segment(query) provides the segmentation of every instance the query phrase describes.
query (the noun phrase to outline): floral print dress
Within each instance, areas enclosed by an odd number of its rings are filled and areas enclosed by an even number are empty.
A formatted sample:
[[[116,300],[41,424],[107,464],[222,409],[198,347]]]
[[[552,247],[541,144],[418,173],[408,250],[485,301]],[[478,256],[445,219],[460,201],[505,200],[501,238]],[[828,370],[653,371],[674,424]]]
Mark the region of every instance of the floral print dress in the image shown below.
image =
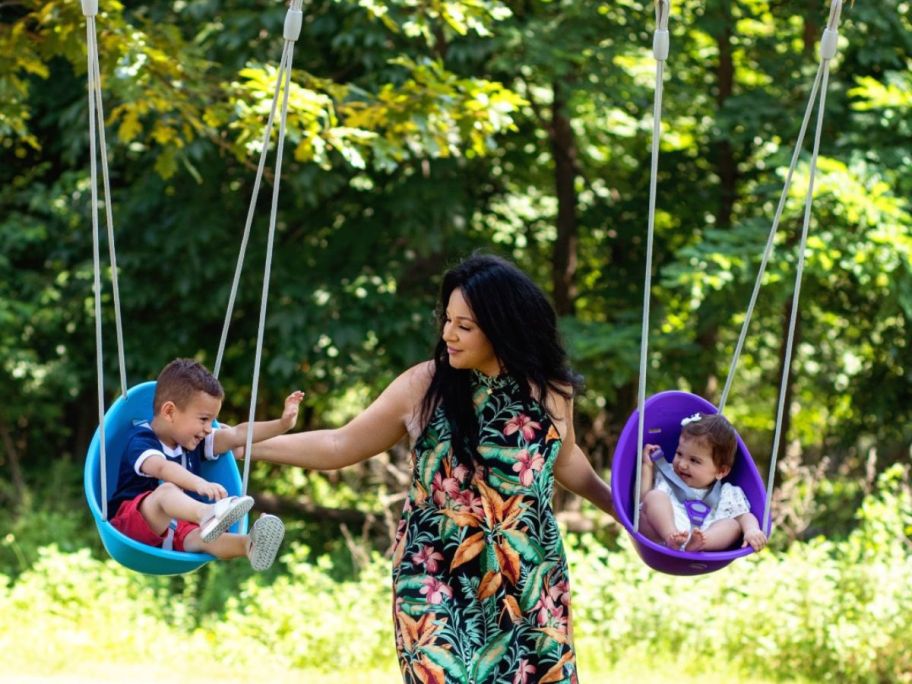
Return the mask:
[[[394,616],[398,656],[405,684],[544,684],[560,682],[575,684],[577,679],[569,625],[569,588],[566,558],[551,505],[554,479],[552,470],[562,442],[544,408],[535,400],[524,404],[517,381],[505,374],[492,378],[472,370],[473,397],[480,428],[474,472],[457,462],[452,452],[450,424],[439,407],[413,449],[413,477],[396,538],[393,557]]]

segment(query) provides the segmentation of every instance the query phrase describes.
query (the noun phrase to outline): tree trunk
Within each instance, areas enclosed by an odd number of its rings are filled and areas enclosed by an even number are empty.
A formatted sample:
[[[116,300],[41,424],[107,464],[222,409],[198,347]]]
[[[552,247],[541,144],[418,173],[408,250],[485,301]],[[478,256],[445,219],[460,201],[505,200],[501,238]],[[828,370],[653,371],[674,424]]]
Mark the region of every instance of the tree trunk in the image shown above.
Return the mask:
[[[715,225],[720,228],[731,228],[733,207],[737,197],[737,165],[734,149],[730,140],[726,139],[717,140],[713,145],[716,170],[719,180],[719,203],[716,209]],[[728,99],[732,96],[735,82],[735,73],[732,42],[733,21],[731,15],[730,5],[724,1],[720,5],[720,29],[715,38],[719,57],[716,69],[716,96],[717,114],[722,111]],[[712,359],[718,356],[717,351],[719,332],[717,322],[707,321],[698,326],[697,342],[701,350]],[[718,390],[718,378],[711,369],[703,390],[703,396],[714,397]],[[711,362],[707,367],[712,368]]]
[[[8,425],[5,420],[0,420],[0,438],[7,456],[7,460],[9,465],[11,481],[13,485],[16,496],[16,503],[21,505],[27,493],[25,482],[22,472],[21,463],[18,450]]]
[[[553,82],[552,116],[549,131],[555,165],[555,186],[558,203],[557,226],[557,239],[554,247],[552,263],[552,278],[554,305],[558,316],[572,315],[574,311],[575,289],[575,275],[577,264],[578,230],[577,213],[577,197],[575,185],[577,162],[577,152],[571,124],[566,111],[566,102],[562,87],[558,82]]]

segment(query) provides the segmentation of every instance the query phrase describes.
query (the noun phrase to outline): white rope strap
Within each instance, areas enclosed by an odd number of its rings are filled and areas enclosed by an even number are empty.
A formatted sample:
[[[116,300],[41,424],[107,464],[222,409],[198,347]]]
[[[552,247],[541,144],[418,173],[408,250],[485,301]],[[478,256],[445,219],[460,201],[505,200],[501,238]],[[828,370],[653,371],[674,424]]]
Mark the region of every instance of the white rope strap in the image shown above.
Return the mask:
[[[92,236],[93,240],[93,286],[96,346],[96,366],[99,424],[100,480],[102,518],[107,520],[107,492],[106,441],[104,425],[105,404],[104,400],[102,319],[101,312],[101,278],[98,212],[98,193],[97,154],[101,156],[105,206],[105,212],[111,269],[119,366],[122,393],[126,397],[127,389],[122,326],[113,225],[113,217],[101,90],[101,82],[95,18],[98,10],[97,0],[82,0],[83,12],[86,18],[87,68],[87,87],[88,93]]]
[[[814,141],[799,250],[792,304],[786,342],[785,361],[781,375],[770,467],[769,467],[763,528],[769,534],[772,495],[777,465],[785,403],[798,311],[807,237],[813,200],[813,193],[825,108],[830,62],[836,53],[838,38],[838,26],[843,0],[833,0],[827,25],[823,33],[820,50],[821,60],[812,88],[779,201],[737,343],[719,405],[719,413],[723,412],[727,401],[765,272],[779,226],[810,119],[819,94],[819,101]]]
[[[234,308],[248,243],[265,167],[265,162],[271,138],[280,90],[280,86],[286,67],[290,72],[289,58],[291,41],[286,40],[277,74],[276,83],[269,114],[262,141],[257,171],[247,213],[244,230],[235,271],[213,372],[214,376],[218,379],[223,359],[231,320]]]
[[[642,471],[641,455],[644,445],[644,421],[645,393],[647,368],[653,249],[659,149],[660,143],[664,67],[669,51],[668,22],[670,7],[668,0],[656,0],[656,29],[654,33],[653,48],[656,64],[649,198],[645,274],[644,284],[638,393],[638,430],[635,485],[635,505],[633,513],[633,530],[638,532]]]
[[[777,410],[776,423],[767,487],[763,528],[769,535],[771,523],[771,504],[781,433],[782,418],[784,413],[787,387],[791,364],[795,331],[799,307],[800,292],[805,258],[805,253],[813,200],[813,195],[825,109],[830,62],[835,55],[838,41],[838,25],[841,12],[842,0],[832,0],[829,19],[821,40],[821,56],[823,69],[818,110],[807,192],[806,191],[803,222],[796,269],[794,289]]]
[[[293,0],[285,18],[284,33],[285,44],[283,52],[288,56],[284,60],[286,67],[284,73],[284,90],[279,125],[279,136],[276,149],[275,178],[273,189],[262,290],[255,356],[248,421],[248,426],[252,427],[255,416],[269,288],[280,185],[288,105],[291,84],[294,44],[299,37],[302,21],[301,0]],[[242,492],[246,494],[249,477],[253,431],[248,428],[245,449]],[[282,82],[283,74],[280,69],[276,83],[276,94]]]

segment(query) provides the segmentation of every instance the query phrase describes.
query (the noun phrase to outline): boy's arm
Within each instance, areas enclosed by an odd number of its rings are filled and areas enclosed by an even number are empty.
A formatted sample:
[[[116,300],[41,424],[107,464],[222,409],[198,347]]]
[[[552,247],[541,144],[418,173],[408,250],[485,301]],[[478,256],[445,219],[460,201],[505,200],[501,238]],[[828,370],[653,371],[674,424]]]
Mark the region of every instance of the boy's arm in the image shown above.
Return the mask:
[[[299,406],[305,394],[299,390],[286,397],[284,410],[281,418],[269,421],[256,421],[252,423],[253,429],[252,443],[256,443],[282,434],[294,427],[298,417]],[[252,424],[245,422],[233,427],[225,427],[215,431],[214,435],[213,450],[217,455],[246,445],[248,428]]]
[[[191,491],[214,500],[218,500],[227,496],[227,492],[221,484],[208,481],[192,473],[177,463],[168,460],[161,456],[152,455],[145,459],[140,466],[140,471],[146,475],[175,485],[184,490]]]

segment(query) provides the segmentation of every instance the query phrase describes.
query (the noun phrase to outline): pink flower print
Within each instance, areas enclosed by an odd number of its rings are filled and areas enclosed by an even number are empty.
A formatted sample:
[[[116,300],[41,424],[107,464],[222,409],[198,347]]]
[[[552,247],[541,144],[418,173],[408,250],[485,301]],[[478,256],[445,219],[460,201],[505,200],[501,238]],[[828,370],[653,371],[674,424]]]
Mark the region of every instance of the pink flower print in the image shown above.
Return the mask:
[[[569,605],[570,597],[569,588],[569,584],[567,580],[563,580],[551,587],[548,591],[549,595],[555,603],[559,602],[564,605]]]
[[[429,545],[425,545],[420,551],[412,555],[412,561],[416,564],[423,564],[428,573],[435,573],[439,568],[439,561],[444,560],[444,556]]]
[[[535,421],[532,421],[530,417],[524,414],[519,414],[507,422],[503,430],[504,435],[508,436],[520,431],[525,439],[529,440],[533,439],[535,435],[535,431],[541,428],[541,424]]]
[[[444,478],[441,472],[437,472],[434,477],[432,483],[432,493],[433,499],[439,507],[445,507],[448,498],[455,499],[458,495],[460,491],[458,481],[454,478]]]
[[[444,597],[453,598],[453,591],[451,587],[433,577],[426,577],[422,582],[422,586],[419,591],[419,594],[426,595],[429,603],[434,604],[438,604],[442,603]]]
[[[529,675],[534,675],[536,671],[535,666],[531,664],[525,659],[521,659],[514,677],[512,684],[527,684]]]
[[[452,473],[452,477],[458,482],[463,482],[468,474],[468,468],[463,464],[459,464],[453,469]]]
[[[550,591],[543,589],[540,595],[539,600],[533,608],[533,610],[538,610],[537,621],[540,626],[548,626],[557,627],[561,629],[565,628],[568,619],[564,616],[564,607],[555,603],[550,594]]]
[[[512,467],[513,471],[519,473],[520,482],[527,487],[531,485],[533,481],[535,471],[541,471],[544,464],[544,460],[540,454],[531,455],[526,449],[519,451],[518,460]]]
[[[464,511],[474,514],[480,519],[483,517],[484,513],[481,496],[475,496],[471,490],[462,490],[456,498],[456,501]]]

